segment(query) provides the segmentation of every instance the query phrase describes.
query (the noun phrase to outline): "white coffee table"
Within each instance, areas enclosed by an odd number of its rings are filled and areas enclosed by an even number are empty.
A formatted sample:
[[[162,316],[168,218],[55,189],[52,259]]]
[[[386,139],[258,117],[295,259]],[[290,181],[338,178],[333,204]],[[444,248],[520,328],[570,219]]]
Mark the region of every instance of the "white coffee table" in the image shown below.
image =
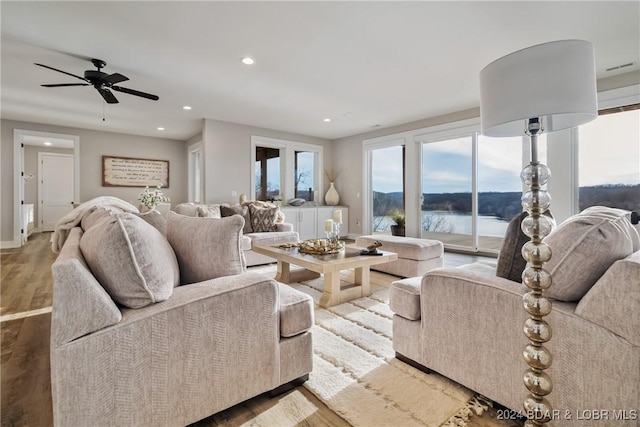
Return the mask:
[[[397,253],[381,251],[382,255],[375,256],[359,254],[363,248],[352,246],[346,246],[344,250],[336,254],[324,255],[313,255],[300,253],[298,248],[280,248],[276,246],[253,246],[254,252],[272,257],[277,260],[277,273],[275,279],[280,282],[289,284],[316,277],[322,274],[324,278],[323,294],[320,301],[320,307],[330,307],[354,299],[370,295],[370,266],[398,260]],[[355,283],[342,287],[340,283],[340,271],[354,269]],[[290,268],[291,264],[305,268],[302,272],[292,272]],[[315,271],[316,274],[308,274]]]

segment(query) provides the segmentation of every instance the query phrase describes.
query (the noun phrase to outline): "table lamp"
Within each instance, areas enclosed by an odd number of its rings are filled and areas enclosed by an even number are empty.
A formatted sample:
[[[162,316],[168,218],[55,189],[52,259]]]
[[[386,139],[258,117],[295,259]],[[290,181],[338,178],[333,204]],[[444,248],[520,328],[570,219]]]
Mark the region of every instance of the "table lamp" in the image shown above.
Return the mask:
[[[482,134],[492,137],[508,137],[528,135],[531,141],[531,161],[520,174],[525,187],[521,200],[523,208],[529,214],[521,223],[522,230],[531,240],[522,247],[522,254],[528,264],[522,275],[523,283],[531,290],[523,296],[523,305],[529,316],[523,325],[524,333],[530,342],[522,352],[528,367],[524,375],[524,383],[530,393],[524,401],[524,413],[527,418],[525,427],[542,426],[551,420],[553,412],[547,397],[553,389],[552,379],[544,371],[552,364],[552,355],[544,344],[551,339],[551,327],[543,318],[551,312],[551,301],[543,294],[552,284],[551,275],[544,268],[544,263],[551,259],[551,249],[541,240],[551,232],[554,223],[543,213],[550,207],[551,198],[544,188],[550,177],[549,169],[538,161],[537,137],[544,131],[551,132],[578,126],[597,118],[597,108],[594,53],[592,43],[581,40],[564,40],[541,44],[520,50],[496,60],[480,71],[480,101]]]

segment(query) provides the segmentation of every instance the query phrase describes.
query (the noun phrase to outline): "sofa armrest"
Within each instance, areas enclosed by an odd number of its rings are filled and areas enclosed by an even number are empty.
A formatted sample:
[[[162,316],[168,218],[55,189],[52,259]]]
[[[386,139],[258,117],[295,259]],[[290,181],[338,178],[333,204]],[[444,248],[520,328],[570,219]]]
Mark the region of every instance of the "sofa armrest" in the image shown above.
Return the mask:
[[[122,317],[119,309],[108,294],[90,271],[85,262],[79,247],[80,239],[83,233],[80,227],[74,227],[70,232],[67,240],[58,257],[52,266],[53,282],[53,301],[51,335],[51,342],[53,346],[62,344],[98,330],[118,323]]]
[[[294,227],[293,224],[289,223],[275,223],[275,231],[280,232],[287,232],[294,231]]]
[[[640,346],[640,300],[640,250],[626,258],[615,262],[595,284],[580,301],[576,308],[576,315],[603,327],[627,339],[635,345]]]

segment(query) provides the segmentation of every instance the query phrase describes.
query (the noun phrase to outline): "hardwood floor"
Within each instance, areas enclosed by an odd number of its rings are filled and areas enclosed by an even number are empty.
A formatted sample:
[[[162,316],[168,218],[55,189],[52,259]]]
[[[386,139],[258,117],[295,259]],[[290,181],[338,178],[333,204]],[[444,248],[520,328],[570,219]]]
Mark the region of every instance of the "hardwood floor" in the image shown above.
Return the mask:
[[[50,232],[33,235],[23,248],[1,251],[0,328],[1,335],[0,356],[0,391],[1,397],[0,426],[48,426],[53,425],[50,380],[49,346],[52,294],[52,277],[50,267],[56,256],[50,249]],[[274,398],[264,395],[251,399],[194,424],[199,427],[210,426],[331,426],[340,427],[350,425],[328,408],[304,387],[299,387]],[[445,266],[456,266],[486,258],[462,254],[445,253]],[[388,286],[396,278],[380,273],[372,274],[372,286]],[[481,416],[469,425],[479,426],[485,425]],[[274,265],[255,269],[275,271]]]

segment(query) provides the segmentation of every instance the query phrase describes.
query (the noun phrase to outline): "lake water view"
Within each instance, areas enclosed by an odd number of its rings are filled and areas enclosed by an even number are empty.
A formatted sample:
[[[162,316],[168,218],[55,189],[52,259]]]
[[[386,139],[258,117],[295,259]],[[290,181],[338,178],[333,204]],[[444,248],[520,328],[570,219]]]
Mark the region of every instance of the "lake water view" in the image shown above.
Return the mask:
[[[422,211],[423,225],[430,220],[432,223],[440,221],[445,229],[439,230],[428,230],[431,231],[443,231],[460,234],[467,234],[471,235],[472,229],[472,215],[469,213],[457,213],[445,211]],[[504,237],[509,222],[494,216],[488,216],[478,215],[478,234],[482,236],[499,237]],[[388,231],[394,223],[389,216],[379,216],[374,218],[374,231]]]

